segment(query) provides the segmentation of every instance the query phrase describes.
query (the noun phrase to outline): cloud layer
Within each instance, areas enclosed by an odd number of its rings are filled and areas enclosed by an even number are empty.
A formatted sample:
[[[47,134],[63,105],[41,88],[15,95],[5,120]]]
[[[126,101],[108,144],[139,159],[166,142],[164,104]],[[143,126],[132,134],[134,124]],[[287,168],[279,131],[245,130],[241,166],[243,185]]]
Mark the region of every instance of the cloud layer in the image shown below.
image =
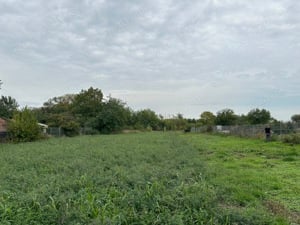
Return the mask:
[[[245,113],[256,107],[269,109],[276,118],[287,120],[293,113],[300,113],[300,94],[298,90],[300,83],[300,65],[298,61],[300,57],[300,3],[290,0],[265,1],[219,0],[190,1],[168,0],[119,1],[91,0],[79,1],[67,0],[39,1],[1,0],[0,5],[0,78],[4,83],[1,92],[14,97],[23,105],[38,106],[52,97],[69,93],[76,93],[91,86],[101,88],[105,94],[124,99],[133,109],[150,108],[166,116],[180,112],[189,117],[198,117],[203,110],[216,111],[226,107],[232,108],[238,113]]]

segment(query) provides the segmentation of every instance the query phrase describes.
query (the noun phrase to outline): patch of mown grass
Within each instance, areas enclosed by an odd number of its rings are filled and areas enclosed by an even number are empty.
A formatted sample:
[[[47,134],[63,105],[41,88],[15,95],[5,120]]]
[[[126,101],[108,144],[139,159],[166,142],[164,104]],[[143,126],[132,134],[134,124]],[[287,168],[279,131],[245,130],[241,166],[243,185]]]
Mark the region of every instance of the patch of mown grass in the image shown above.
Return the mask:
[[[284,224],[285,219],[295,224],[300,224],[300,173],[299,169],[300,163],[300,146],[290,146],[277,142],[265,142],[261,140],[246,139],[234,137],[223,137],[211,135],[199,134],[190,134],[188,135],[181,135],[182,138],[197,148],[202,157],[207,163],[208,174],[207,181],[214,186],[218,200],[223,202],[220,206],[224,206],[230,211],[240,212],[241,216],[245,213],[251,217],[253,216],[249,211],[261,216],[270,213],[276,215],[278,224]],[[276,210],[275,204],[281,210]]]

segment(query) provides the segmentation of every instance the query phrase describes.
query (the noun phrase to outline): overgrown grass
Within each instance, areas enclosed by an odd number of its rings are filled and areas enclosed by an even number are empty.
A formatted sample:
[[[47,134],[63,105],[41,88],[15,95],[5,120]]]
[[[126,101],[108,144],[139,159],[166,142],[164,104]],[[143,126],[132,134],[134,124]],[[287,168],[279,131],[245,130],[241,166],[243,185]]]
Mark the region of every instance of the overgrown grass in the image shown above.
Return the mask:
[[[173,133],[153,133],[128,134],[104,136],[86,136],[71,138],[50,139],[42,142],[19,144],[4,144],[0,146],[0,224],[197,224],[289,224],[288,221],[294,221],[299,214],[299,174],[299,148],[287,146],[276,143],[265,143],[258,141],[201,135],[181,135]]]
[[[282,142],[292,144],[292,145],[295,144],[300,144],[300,134],[294,133],[296,134],[293,134],[283,135],[282,140]]]

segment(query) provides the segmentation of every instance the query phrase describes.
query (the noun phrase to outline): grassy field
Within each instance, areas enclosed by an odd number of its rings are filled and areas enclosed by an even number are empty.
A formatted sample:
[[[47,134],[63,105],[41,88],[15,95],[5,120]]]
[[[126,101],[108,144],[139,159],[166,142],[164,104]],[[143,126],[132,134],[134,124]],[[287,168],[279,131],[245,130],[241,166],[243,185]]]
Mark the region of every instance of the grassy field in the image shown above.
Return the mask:
[[[209,135],[181,135],[186,141],[199,151],[202,159],[206,161],[206,166],[209,170],[207,182],[213,185],[219,199],[220,206],[226,209],[246,212],[256,209],[266,210],[276,216],[280,216],[287,219],[291,224],[300,224],[300,146],[293,146],[276,142],[266,142],[261,140],[245,139],[230,136],[224,137]]]
[[[73,138],[61,138],[32,143],[0,145],[0,224],[145,224],[288,224],[300,224],[300,168],[300,146],[290,146],[274,142],[266,143],[260,140],[254,140],[194,134],[164,133],[146,133],[103,136],[84,136]]]

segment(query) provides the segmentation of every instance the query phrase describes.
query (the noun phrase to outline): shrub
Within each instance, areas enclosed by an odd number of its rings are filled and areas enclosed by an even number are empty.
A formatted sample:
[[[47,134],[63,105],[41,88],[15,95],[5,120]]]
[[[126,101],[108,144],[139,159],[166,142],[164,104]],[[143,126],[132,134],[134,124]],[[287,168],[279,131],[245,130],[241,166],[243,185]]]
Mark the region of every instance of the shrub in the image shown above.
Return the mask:
[[[61,126],[62,130],[63,128],[64,134],[68,137],[73,137],[77,135],[79,135],[80,131],[80,127],[79,123],[78,123],[74,121],[68,121],[64,122]]]
[[[296,133],[294,134],[284,135],[282,138],[282,142],[286,143],[295,144],[300,144],[300,134],[296,134]]]
[[[31,111],[29,109],[25,108],[22,110],[17,112],[13,115],[13,119],[10,122],[8,126],[8,131],[10,139],[14,142],[27,142],[34,141],[40,138],[41,138],[41,134],[40,129],[38,125],[38,122]]]

